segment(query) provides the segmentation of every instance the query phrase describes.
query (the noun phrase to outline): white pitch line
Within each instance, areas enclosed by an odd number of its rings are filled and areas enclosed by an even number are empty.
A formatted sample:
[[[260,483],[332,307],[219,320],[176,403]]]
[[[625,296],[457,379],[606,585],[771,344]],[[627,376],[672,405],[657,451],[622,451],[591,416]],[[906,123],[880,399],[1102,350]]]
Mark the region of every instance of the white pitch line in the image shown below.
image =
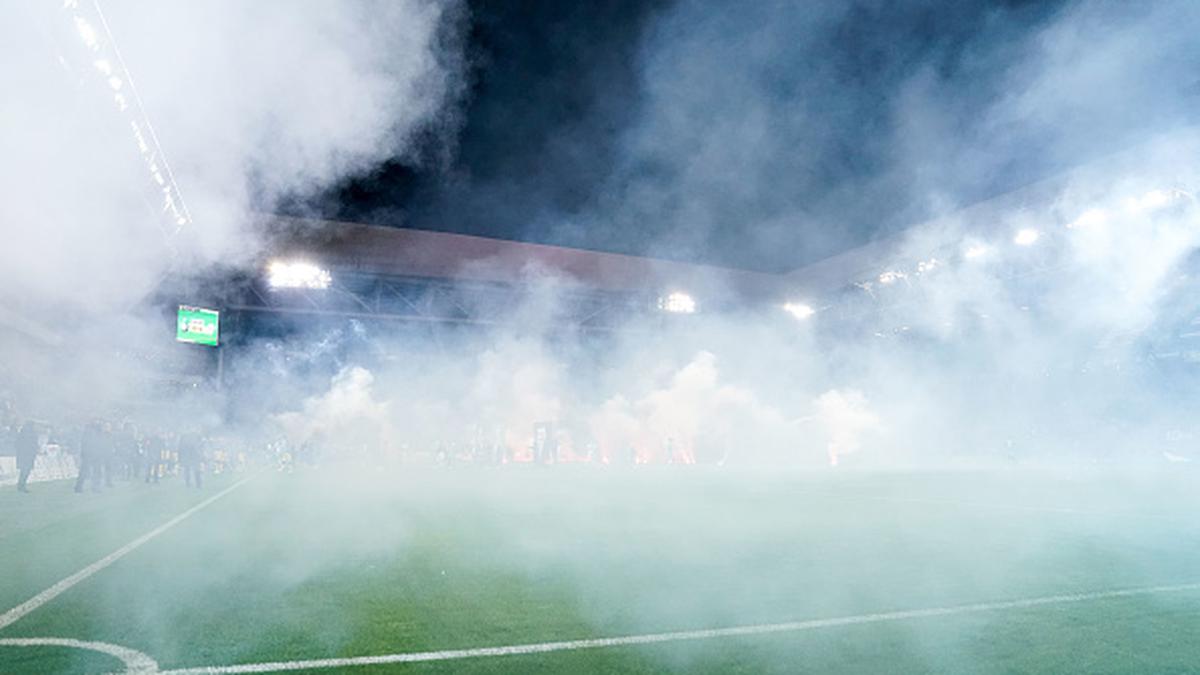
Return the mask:
[[[160,675],[230,675],[420,662],[440,661],[495,656],[525,655],[588,649],[642,645],[672,642],[802,631],[825,628],[1046,606],[1134,596],[1200,590],[1200,583],[1182,584],[1051,596],[945,607],[886,612],[791,622],[625,636],[492,647],[340,658],[187,668],[161,671]]]
[[[0,615],[0,631],[57,597],[77,584],[112,564],[207,506],[228,494],[248,480],[248,476],[185,511],[99,560],[60,581],[21,604]]]
[[[50,646],[89,650],[107,654],[122,661],[126,668],[122,675],[152,675],[159,672],[157,663],[151,657],[138,651],[116,645],[101,642],[87,641],[65,638],[13,638],[11,639],[0,639],[0,647],[39,647]]]
[[[1108,511],[1055,506],[1045,506],[966,501],[951,499],[896,496],[865,494],[851,494],[806,490],[796,493],[807,496],[830,498],[846,501],[871,501],[939,505],[962,507],[985,510],[1012,511],[1034,513],[1050,513],[1111,518],[1151,519],[1155,520],[1173,518],[1179,518],[1178,514],[1154,512]]]
[[[877,495],[845,494],[817,491],[803,491],[798,494],[847,500],[862,500],[888,502],[957,506],[989,510],[1003,510],[1042,513],[1055,513],[1077,515],[1102,516],[1106,517],[1128,515],[1117,512],[1107,512],[1077,509],[1068,507],[1042,506],[964,501],[948,499]]]

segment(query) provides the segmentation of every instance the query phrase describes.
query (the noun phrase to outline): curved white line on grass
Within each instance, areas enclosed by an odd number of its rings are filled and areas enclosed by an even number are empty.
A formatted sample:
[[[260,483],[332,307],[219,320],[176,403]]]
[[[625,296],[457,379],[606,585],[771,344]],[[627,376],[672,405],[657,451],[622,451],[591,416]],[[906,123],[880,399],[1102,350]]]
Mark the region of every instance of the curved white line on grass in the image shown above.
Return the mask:
[[[189,668],[162,671],[162,675],[229,675],[434,661],[497,656],[525,655],[575,650],[642,645],[671,642],[792,632],[835,627],[1056,605],[1134,596],[1200,590],[1200,583],[1172,585],[1072,594],[944,607],[887,612],[791,622],[613,637],[491,647],[357,657]]]
[[[111,565],[118,560],[229,493],[251,478],[248,476],[208,498],[99,560],[60,581],[21,604],[0,615],[0,631],[63,593],[82,581]]]
[[[101,642],[84,641],[65,638],[12,638],[10,639],[0,639],[0,647],[63,647],[88,650],[104,653],[119,659],[126,666],[123,675],[150,675],[159,672],[157,662],[146,654],[128,648]]]

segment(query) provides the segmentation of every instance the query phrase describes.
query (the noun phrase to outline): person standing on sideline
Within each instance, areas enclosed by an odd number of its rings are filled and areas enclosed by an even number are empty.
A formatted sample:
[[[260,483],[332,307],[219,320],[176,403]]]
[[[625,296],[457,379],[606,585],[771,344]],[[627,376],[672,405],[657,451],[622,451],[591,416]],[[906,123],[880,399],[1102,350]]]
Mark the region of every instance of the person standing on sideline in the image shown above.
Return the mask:
[[[117,464],[122,479],[129,481],[139,476],[142,462],[139,453],[139,445],[135,428],[131,422],[126,420],[114,435]]]
[[[158,431],[147,435],[143,441],[143,454],[145,461],[145,483],[158,483],[161,475],[161,467],[164,462],[163,454],[165,450],[165,444]]]
[[[84,484],[90,480],[92,492],[100,492],[101,468],[106,450],[103,439],[103,432],[100,420],[94,420],[84,428],[81,434],[80,445],[78,475],[74,488],[75,493],[82,493]]]
[[[113,489],[113,474],[118,464],[118,437],[113,424],[108,421],[104,421],[101,428],[102,456],[101,460],[103,469],[105,487]]]
[[[202,441],[200,435],[194,432],[189,432],[181,436],[178,446],[179,462],[185,478],[186,486],[191,487],[194,479],[196,489],[202,488],[202,478],[200,468],[202,460]]]
[[[28,493],[27,482],[34,467],[39,448],[38,433],[33,420],[26,420],[21,427],[16,438],[16,460],[19,473],[18,490],[23,493]]]

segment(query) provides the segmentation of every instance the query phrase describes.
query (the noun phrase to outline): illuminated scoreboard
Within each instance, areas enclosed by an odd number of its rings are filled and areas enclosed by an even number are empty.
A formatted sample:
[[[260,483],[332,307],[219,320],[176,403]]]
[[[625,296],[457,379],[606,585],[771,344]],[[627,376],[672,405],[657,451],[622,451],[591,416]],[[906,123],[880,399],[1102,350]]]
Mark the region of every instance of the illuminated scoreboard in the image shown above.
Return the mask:
[[[177,319],[177,341],[217,347],[219,339],[219,311],[184,305],[179,305]]]

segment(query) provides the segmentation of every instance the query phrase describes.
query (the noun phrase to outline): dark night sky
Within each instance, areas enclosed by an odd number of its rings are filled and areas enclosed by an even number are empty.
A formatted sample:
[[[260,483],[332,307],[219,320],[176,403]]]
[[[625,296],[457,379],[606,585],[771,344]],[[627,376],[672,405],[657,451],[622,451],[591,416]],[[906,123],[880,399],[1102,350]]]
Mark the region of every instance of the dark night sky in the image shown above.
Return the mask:
[[[391,161],[324,194],[300,199],[291,207],[334,218],[674,258],[761,270],[788,270],[926,218],[936,209],[963,205],[1018,187],[1130,142],[1146,131],[1131,119],[1140,113],[1074,112],[1072,134],[1061,132],[1062,116],[1040,125],[1026,124],[1002,107],[1009,89],[1039,75],[1030,63],[1041,33],[1073,7],[1062,2],[688,2],[684,0],[598,0],[583,3],[552,1],[470,4],[465,37],[469,83],[462,101],[422,137],[420,158]]]

